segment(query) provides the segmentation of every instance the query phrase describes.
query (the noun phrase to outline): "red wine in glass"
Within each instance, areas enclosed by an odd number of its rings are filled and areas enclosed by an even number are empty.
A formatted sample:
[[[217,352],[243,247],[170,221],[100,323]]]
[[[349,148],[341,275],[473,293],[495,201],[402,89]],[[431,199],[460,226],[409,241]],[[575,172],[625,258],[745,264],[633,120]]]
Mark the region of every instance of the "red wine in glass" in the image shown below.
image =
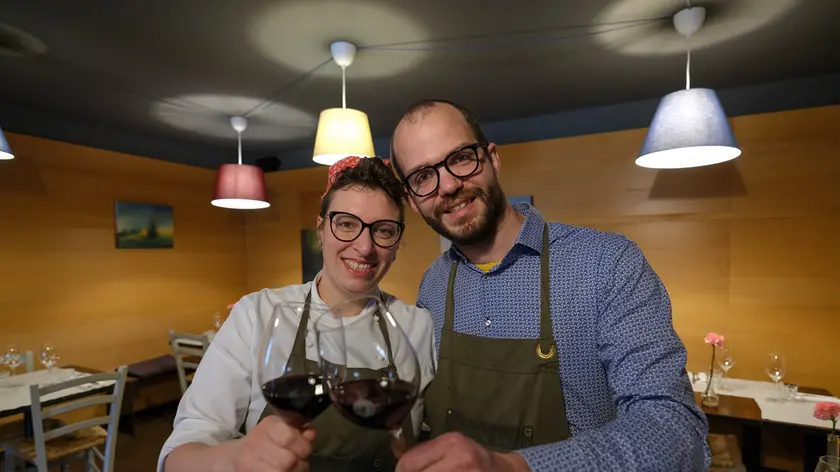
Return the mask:
[[[388,380],[370,379],[348,381],[338,386],[332,393],[333,400],[341,413],[351,421],[361,426],[375,429],[396,430],[402,427],[404,421],[409,414],[416,401],[417,397],[415,390],[411,384],[401,380],[397,380],[392,383]]]
[[[375,429],[388,430],[399,441],[403,441],[402,428],[417,401],[421,379],[417,356],[410,342],[384,303],[376,297],[362,297],[330,308],[333,317],[345,320],[343,332],[344,337],[345,363],[342,368],[325,370],[324,375],[333,403],[341,414],[349,420],[361,426]]]
[[[281,301],[273,291],[262,294],[258,303],[271,303],[272,315],[263,331],[258,377],[265,400],[279,416],[292,426],[303,429],[330,406],[331,400],[324,379],[324,360],[333,358],[329,355],[325,358],[321,350],[321,345],[329,347],[334,351],[344,349],[342,320],[332,318],[329,308],[321,304]],[[317,340],[323,335],[329,340],[322,343]]]
[[[322,379],[307,375],[289,375],[271,380],[262,385],[262,392],[267,402],[290,424],[300,427],[309,423],[317,417],[331,405],[330,396],[325,391]]]

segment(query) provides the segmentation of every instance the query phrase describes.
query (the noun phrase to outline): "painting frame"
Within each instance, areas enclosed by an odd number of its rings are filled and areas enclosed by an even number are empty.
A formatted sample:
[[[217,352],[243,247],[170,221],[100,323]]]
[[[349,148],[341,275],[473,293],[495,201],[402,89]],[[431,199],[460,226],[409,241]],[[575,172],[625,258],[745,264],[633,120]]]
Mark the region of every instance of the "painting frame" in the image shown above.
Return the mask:
[[[115,248],[120,250],[135,249],[174,249],[175,245],[174,222],[174,209],[171,205],[160,203],[151,203],[121,200],[115,200],[114,205],[114,240]]]
[[[312,281],[315,277],[323,268],[323,255],[319,241],[318,228],[303,228],[300,233],[301,235],[301,257],[302,283],[306,283]]]

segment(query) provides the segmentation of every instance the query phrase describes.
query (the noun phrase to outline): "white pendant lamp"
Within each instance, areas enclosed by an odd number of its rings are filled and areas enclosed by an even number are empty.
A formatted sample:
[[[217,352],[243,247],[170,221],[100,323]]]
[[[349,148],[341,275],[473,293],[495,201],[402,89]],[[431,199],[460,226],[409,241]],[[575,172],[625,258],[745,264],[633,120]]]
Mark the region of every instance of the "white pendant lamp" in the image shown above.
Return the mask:
[[[334,108],[323,110],[320,114],[313,155],[313,162],[324,165],[330,165],[348,156],[375,157],[375,152],[368,118],[366,114],[358,110],[346,108],[346,68],[353,63],[357,47],[349,42],[333,42],[330,47],[333,59],[342,69],[342,108]]]
[[[231,118],[231,124],[238,136],[238,164],[224,164],[219,167],[217,173],[214,196],[211,204],[218,207],[241,210],[262,209],[270,206],[267,198],[263,172],[261,168],[255,166],[242,164],[242,152],[241,133],[247,128],[247,118],[236,116]]]
[[[2,129],[0,129],[0,160],[9,160],[14,159],[14,155],[6,139]]]
[[[712,89],[690,89],[690,43],[687,53],[686,78],[686,89],[671,93],[661,99],[650,126],[636,164],[642,167],[658,169],[670,169],[687,168],[711,165],[732,160],[738,157],[741,153],[717,95]],[[689,7],[677,13],[673,19],[676,30],[690,42],[691,36],[697,32],[704,23],[706,10],[702,7]]]

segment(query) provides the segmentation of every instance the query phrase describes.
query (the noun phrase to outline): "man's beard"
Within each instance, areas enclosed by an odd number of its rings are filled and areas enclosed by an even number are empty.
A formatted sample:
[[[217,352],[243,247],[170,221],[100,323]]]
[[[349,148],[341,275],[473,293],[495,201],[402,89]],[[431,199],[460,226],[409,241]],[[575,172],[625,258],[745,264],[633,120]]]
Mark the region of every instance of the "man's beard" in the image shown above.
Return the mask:
[[[500,222],[504,216],[506,205],[506,198],[497,180],[494,180],[486,193],[482,188],[474,187],[470,188],[462,187],[456,195],[448,196],[435,208],[433,216],[422,215],[428,225],[438,233],[451,241],[456,245],[468,246],[477,245],[490,241],[494,237]],[[485,207],[483,212],[472,221],[461,224],[456,224],[456,229],[452,230],[446,228],[443,223],[444,211],[459,201],[469,200],[473,198],[484,202]]]

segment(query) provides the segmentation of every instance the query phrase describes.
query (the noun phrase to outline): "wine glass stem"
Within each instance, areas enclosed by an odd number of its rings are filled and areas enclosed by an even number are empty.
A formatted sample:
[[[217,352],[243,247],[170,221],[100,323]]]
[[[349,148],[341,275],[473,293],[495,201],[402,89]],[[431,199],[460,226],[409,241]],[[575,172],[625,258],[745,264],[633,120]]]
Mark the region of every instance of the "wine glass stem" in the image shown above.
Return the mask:
[[[392,445],[392,451],[397,459],[401,458],[401,455],[405,453],[408,447],[404,437],[402,433],[402,428],[397,428],[390,431],[393,438]]]

